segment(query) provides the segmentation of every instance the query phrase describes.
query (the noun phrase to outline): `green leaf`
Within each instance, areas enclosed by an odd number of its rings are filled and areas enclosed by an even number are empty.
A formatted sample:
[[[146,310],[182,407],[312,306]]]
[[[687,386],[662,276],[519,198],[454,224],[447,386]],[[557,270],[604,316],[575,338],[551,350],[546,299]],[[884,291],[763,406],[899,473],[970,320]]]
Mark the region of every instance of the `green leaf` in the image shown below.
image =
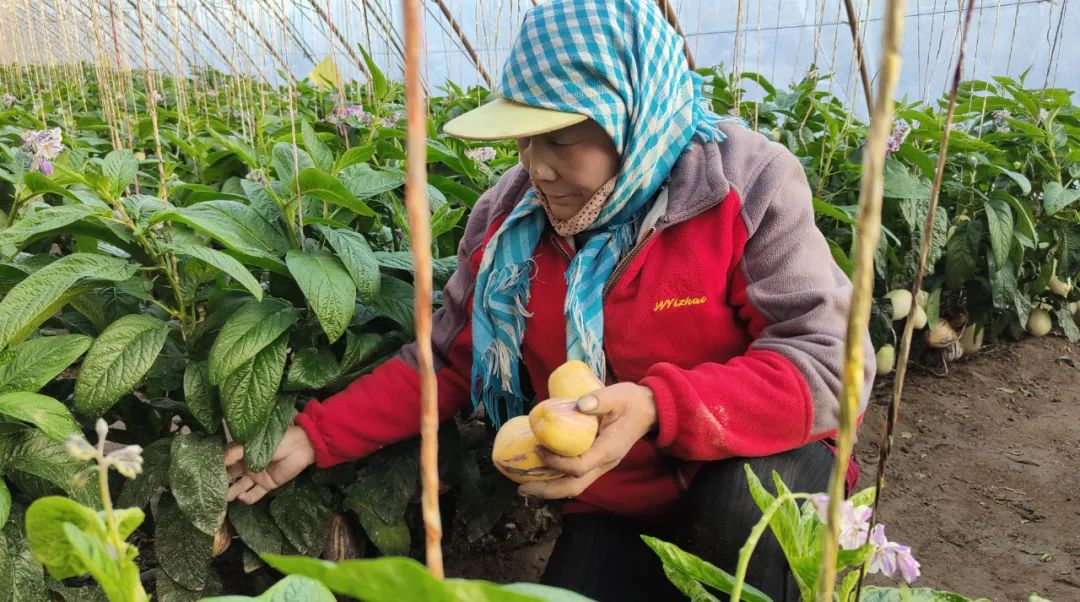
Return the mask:
[[[733,576],[709,563],[695,556],[684,551],[675,545],[658,539],[643,535],[641,539],[659,556],[665,567],[665,572],[675,573],[705,584],[726,593],[731,593],[735,580]],[[742,595],[747,602],[772,602],[768,596],[748,584],[744,584]],[[689,596],[692,592],[682,589],[683,593]],[[672,579],[673,583],[677,586],[682,585]]]
[[[373,254],[381,267],[405,271],[412,273],[414,269],[412,255],[409,251],[395,252],[378,251]],[[456,256],[450,257],[440,258],[433,260],[433,275],[436,280],[448,279],[458,265]]]
[[[411,336],[414,326],[413,312],[414,294],[413,286],[399,279],[387,276],[382,276],[379,296],[370,304],[383,315],[395,321]]]
[[[340,179],[356,198],[363,200],[374,197],[383,193],[395,190],[403,186],[405,182],[405,176],[403,172],[396,170],[387,170],[383,169],[377,170],[366,163],[361,163],[342,169],[339,175]]]
[[[867,586],[863,590],[863,594],[860,602],[991,602],[986,598],[971,599],[956,593],[939,591],[928,588],[889,587]]]
[[[321,389],[329,384],[340,375],[341,369],[334,354],[328,349],[305,348],[295,354],[289,368],[284,389],[286,391],[300,391]]]
[[[106,156],[102,165],[102,173],[108,179],[110,186],[110,191],[114,197],[120,196],[123,192],[135,179],[138,169],[138,161],[131,150],[124,149],[110,151]]]
[[[281,395],[278,399],[262,427],[250,441],[244,447],[244,464],[250,471],[261,471],[265,469],[286,431],[292,423],[295,405],[295,401],[291,396]]]
[[[336,258],[325,255],[311,255],[296,251],[290,251],[286,256],[286,262],[291,273],[310,304],[331,343],[335,342],[343,334],[353,315],[356,301],[356,289],[349,275]]]
[[[58,581],[50,580],[47,586],[50,591],[60,595],[64,602],[110,602],[100,587],[94,584],[78,587],[69,587],[65,586]]]
[[[228,482],[224,461],[224,447],[220,438],[216,436],[203,436],[191,434],[174,438],[171,447],[169,475],[169,484],[178,506],[196,528],[209,536],[213,536],[223,522],[226,512],[226,497]]]
[[[228,248],[249,257],[251,262],[268,269],[281,271],[282,265],[279,257],[289,246],[288,239],[254,209],[237,201],[208,201],[191,206],[159,212],[151,221],[155,223],[164,220],[180,221],[212,237]]]
[[[989,235],[995,266],[1002,266],[1008,257],[1011,246],[1014,225],[1012,211],[1008,203],[998,198],[992,198],[983,202],[986,213]]]
[[[353,335],[352,331],[347,331],[347,337],[346,349],[341,361],[340,370],[340,374],[344,374],[373,357],[384,339],[382,335],[367,333],[359,335]]]
[[[400,600],[437,600],[466,602],[588,602],[589,599],[565,590],[533,584],[516,584],[504,586],[481,580],[448,579],[443,581],[436,580],[424,566],[412,558],[392,557],[346,561],[338,564],[299,556],[281,556],[269,554],[262,556],[270,565],[283,573],[306,576],[322,583],[334,592],[369,602],[396,602]]]
[[[230,316],[222,328],[210,351],[209,362],[211,383],[222,384],[227,376],[252,360],[259,352],[281,337],[298,318],[298,314],[291,304],[278,299],[268,298],[260,302],[248,302]]]
[[[1032,189],[1030,181],[1027,177],[1020,173],[1006,169],[995,164],[988,164],[989,168],[1009,177],[1020,187],[1021,191],[1024,195],[1030,194]]]
[[[164,345],[169,326],[160,320],[148,315],[133,314],[122,317],[111,324],[91,345],[83,362],[76,382],[74,394],[75,408],[78,412],[90,418],[100,417],[123,395],[128,393],[137,385],[150,369]]]
[[[263,291],[259,282],[244,265],[231,256],[211,248],[203,246],[175,244],[169,247],[176,253],[194,258],[214,267],[230,276],[247,289],[256,299],[261,300],[263,296]]]
[[[0,592],[7,592],[5,602],[40,602],[49,598],[45,584],[43,567],[34,558],[30,550],[23,541],[18,541],[9,535],[0,534]]]
[[[93,254],[75,253],[60,258],[31,274],[14,286],[0,302],[0,350],[21,340],[71,299],[65,294],[75,284],[83,278],[95,278],[116,281],[127,280],[135,274],[136,266],[122,259]]]
[[[301,120],[301,134],[304,145],[317,167],[324,171],[332,171],[334,164],[334,154],[326,144],[322,142],[312,127],[306,120]]]
[[[336,598],[330,590],[320,583],[310,578],[298,575],[290,575],[281,580],[257,597],[235,596],[225,596],[210,598],[205,598],[206,602],[292,602],[296,601],[313,602],[335,602]]]
[[[422,564],[410,558],[396,557],[345,561],[337,564],[298,556],[289,557],[267,554],[262,556],[263,560],[282,573],[306,576],[321,582],[335,592],[370,602],[387,602],[405,600],[449,600],[442,586]]]
[[[288,340],[287,335],[282,335],[271,344],[260,351],[250,360],[228,375],[221,384],[222,409],[231,434],[237,441],[246,442],[251,440],[256,436],[272,410],[284,370]]]
[[[388,90],[388,85],[387,80],[384,74],[373,60],[365,48],[358,43],[357,46],[363,56],[367,72],[371,82],[376,99],[382,99],[386,94]]]
[[[210,381],[208,361],[188,362],[185,367],[184,380],[184,398],[188,409],[196,420],[211,434],[219,432],[221,428],[222,416],[217,393]]]
[[[346,489],[346,506],[355,512],[368,536],[384,555],[407,555],[410,544],[409,530],[404,520],[404,513],[408,503],[416,491],[418,479],[418,451],[415,446],[397,445],[371,457],[355,483]]]
[[[85,465],[72,459],[65,449],[63,444],[47,437],[44,433],[36,429],[21,429],[17,431],[0,434],[0,467],[5,471],[20,471],[45,480],[64,490],[74,501],[97,508],[101,504],[99,488],[95,478],[81,484],[76,484],[72,479],[82,471]]]
[[[252,506],[241,502],[235,502],[230,505],[228,511],[228,516],[230,523],[244,543],[252,550],[259,554],[282,554],[291,551],[291,547],[269,513],[269,498],[265,498]]]
[[[0,246],[7,245],[16,245],[41,234],[58,230],[73,223],[93,215],[102,213],[99,208],[87,205],[67,205],[44,208],[25,215],[9,227],[0,232]]]
[[[80,434],[79,427],[67,407],[53,398],[35,393],[17,391],[0,395],[0,415],[30,423],[36,427],[47,436],[59,442],[64,442],[69,434]]]
[[[909,199],[929,199],[930,193],[930,182],[913,174],[904,166],[898,162],[892,160],[886,162],[883,175],[884,181],[883,191],[886,198]]]
[[[57,579],[64,579],[85,574],[89,569],[72,549],[64,530],[65,524],[70,524],[77,529],[104,538],[106,534],[105,524],[97,512],[74,501],[60,496],[50,496],[36,499],[26,511],[26,532],[27,540],[35,558],[47,568],[51,576]]]
[[[945,255],[946,271],[946,284],[951,289],[960,289],[967,281],[975,276],[978,267],[981,248],[982,226],[976,222],[968,222],[958,227],[947,243]]]
[[[352,279],[360,299],[364,303],[370,303],[379,292],[380,282],[379,264],[366,239],[361,234],[349,230],[333,229],[319,225],[318,229],[333,248]]]
[[[359,146],[348,149],[342,156],[338,158],[332,170],[335,174],[347,167],[368,161],[375,153],[377,149],[373,146]]]
[[[1080,342],[1080,329],[1077,325],[1072,313],[1066,308],[1058,308],[1055,313],[1058,323],[1068,340],[1072,343]]]
[[[305,151],[287,143],[279,142],[274,145],[272,149],[271,167],[275,170],[278,180],[286,185],[290,190],[294,188],[294,180],[298,172],[315,166],[314,162],[310,155]]]
[[[129,559],[116,560],[107,548],[105,542],[106,538],[102,535],[89,535],[75,525],[67,522],[63,527],[63,531],[73,553],[82,563],[109,599],[140,601],[148,599],[140,583],[138,566]]]
[[[15,391],[37,391],[43,387],[81,356],[90,346],[92,338],[82,335],[60,335],[35,338],[20,343],[0,355],[0,394]]]
[[[588,602],[591,600],[574,592],[554,587],[533,583],[514,583],[502,586],[503,590],[525,595],[547,602]]]
[[[159,564],[166,574],[180,585],[191,590],[203,590],[210,580],[213,537],[204,533],[193,526],[180,510],[175,500],[168,494],[163,494],[158,503],[155,515],[154,549]]]
[[[28,190],[36,194],[52,193],[79,203],[83,202],[78,195],[44,175],[37,172],[27,172],[23,177],[23,182]],[[99,200],[99,203],[95,203],[100,208],[108,209],[108,205]],[[83,192],[93,194],[89,191],[81,191]]]
[[[12,499],[11,494],[4,480],[0,477],[0,526],[4,525],[9,518],[12,504]]]
[[[145,508],[150,502],[155,493],[167,485],[170,466],[171,439],[166,438],[155,440],[143,449],[143,471],[134,479],[126,479],[120,494],[116,501],[117,507],[128,507]]]
[[[271,502],[269,508],[270,514],[289,542],[302,554],[316,556],[322,553],[329,535],[329,521],[332,511],[330,491],[324,487],[299,487],[295,480],[281,490]]]
[[[1080,188],[1065,189],[1057,182],[1052,181],[1045,184],[1043,190],[1043,198],[1042,203],[1044,209],[1048,215],[1054,215],[1079,199],[1080,199]]]
[[[302,194],[348,209],[353,212],[367,217],[374,217],[375,213],[368,205],[358,198],[344,185],[338,179],[326,172],[316,168],[308,168],[300,171],[299,184]]]
[[[458,223],[464,215],[466,210],[463,207],[452,210],[448,209],[448,205],[444,205],[431,217],[431,238],[434,240],[451,231]]]
[[[193,590],[186,588],[178,583],[162,571],[158,569],[155,581],[156,587],[154,602],[197,602],[208,598],[205,597],[222,594],[223,586],[217,574],[212,569],[208,573],[206,586],[200,590]]]

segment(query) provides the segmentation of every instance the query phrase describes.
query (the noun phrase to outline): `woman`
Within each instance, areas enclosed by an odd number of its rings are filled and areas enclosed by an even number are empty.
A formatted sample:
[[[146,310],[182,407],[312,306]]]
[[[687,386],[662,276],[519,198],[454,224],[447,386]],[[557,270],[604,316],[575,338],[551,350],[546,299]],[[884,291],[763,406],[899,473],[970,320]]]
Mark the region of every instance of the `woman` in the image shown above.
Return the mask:
[[[500,98],[445,125],[448,134],[471,139],[518,139],[521,160],[474,207],[460,245],[457,270],[446,286],[433,331],[441,420],[479,403],[495,425],[525,412],[533,399],[546,399],[547,375],[569,358],[584,360],[609,385],[578,400],[579,410],[601,417],[601,431],[593,447],[575,459],[546,454],[547,463],[568,477],[520,486],[520,494],[567,501],[562,530],[542,580],[605,601],[681,599],[638,534],[656,533],[733,572],[738,549],[761,514],[748,494],[743,463],[765,476],[775,469],[795,491],[825,491],[834,455],[823,441],[834,433],[850,284],[832,260],[826,241],[814,225],[810,192],[800,163],[785,148],[707,111],[698,77],[686,69],[681,42],[650,0],[553,0],[530,10],[504,70]],[[408,345],[393,359],[323,402],[311,401],[285,436],[264,473],[246,472],[238,444],[229,449],[230,498],[252,503],[314,463],[322,467],[363,456],[419,431],[419,385],[414,346]],[[749,582],[779,600],[798,596],[777,543],[766,538],[751,564]],[[867,385],[872,380],[872,350],[867,342]]]

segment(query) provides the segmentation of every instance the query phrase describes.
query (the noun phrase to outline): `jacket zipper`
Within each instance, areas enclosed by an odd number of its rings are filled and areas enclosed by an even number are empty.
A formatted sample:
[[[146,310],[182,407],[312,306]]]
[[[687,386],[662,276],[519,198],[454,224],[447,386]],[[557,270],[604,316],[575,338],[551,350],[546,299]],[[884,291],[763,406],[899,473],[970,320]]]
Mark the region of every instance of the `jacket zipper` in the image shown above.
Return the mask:
[[[602,298],[606,298],[617,281],[627,269],[629,265],[651,239],[657,231],[656,227],[651,227],[641,239],[631,249],[623,259],[619,262],[604,286],[602,293]]]

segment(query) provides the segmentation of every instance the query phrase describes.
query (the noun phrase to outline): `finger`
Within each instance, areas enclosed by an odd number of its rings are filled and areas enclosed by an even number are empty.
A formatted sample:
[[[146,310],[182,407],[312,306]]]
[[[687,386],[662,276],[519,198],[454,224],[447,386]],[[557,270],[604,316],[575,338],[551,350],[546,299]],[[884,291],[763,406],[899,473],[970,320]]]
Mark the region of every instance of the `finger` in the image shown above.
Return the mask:
[[[255,484],[249,475],[243,475],[234,483],[229,488],[227,494],[227,501],[231,502],[239,496],[252,488]]]
[[[621,412],[624,404],[624,396],[620,394],[621,388],[617,386],[611,386],[591,392],[583,396],[578,400],[577,405],[578,410],[585,414],[594,415],[601,415]]]
[[[245,469],[242,463],[237,462],[237,463],[227,466],[227,473],[228,481],[231,483],[244,474]]]
[[[563,499],[577,497],[608,469],[600,467],[581,477],[565,477],[550,481],[526,483],[519,487],[519,494],[526,496],[532,496],[547,499]]]
[[[224,456],[224,462],[226,466],[232,466],[237,465],[239,461],[243,459],[244,455],[244,445],[234,442],[229,444],[226,448]]]
[[[544,448],[538,449],[545,466],[576,477],[583,476],[599,467],[609,464],[616,463],[626,454],[635,442],[617,422],[609,427],[600,431],[596,439],[588,449],[577,457],[568,457],[559,455]]]
[[[249,490],[238,497],[239,501],[249,505],[254,504],[263,498],[269,490],[259,485],[256,485]]]

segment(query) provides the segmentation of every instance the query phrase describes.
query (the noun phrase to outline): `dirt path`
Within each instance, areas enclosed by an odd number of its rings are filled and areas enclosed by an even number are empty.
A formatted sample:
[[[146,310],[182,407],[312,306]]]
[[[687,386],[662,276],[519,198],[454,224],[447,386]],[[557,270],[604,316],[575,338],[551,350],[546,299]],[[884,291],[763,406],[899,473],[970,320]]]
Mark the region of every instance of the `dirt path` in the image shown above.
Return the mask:
[[[917,370],[909,376],[894,452],[890,460],[882,514],[890,539],[911,545],[924,570],[918,584],[999,600],[1025,600],[1032,591],[1058,602],[1080,599],[1080,348],[1056,337],[989,349],[952,367],[947,378]],[[497,552],[448,557],[449,574],[504,582],[536,580],[546,561],[555,533],[547,534],[506,536],[510,541],[535,540],[528,544],[496,544]],[[860,433],[857,455],[864,472],[859,487],[873,484],[879,439],[892,383],[886,378],[877,385],[871,407]]]

